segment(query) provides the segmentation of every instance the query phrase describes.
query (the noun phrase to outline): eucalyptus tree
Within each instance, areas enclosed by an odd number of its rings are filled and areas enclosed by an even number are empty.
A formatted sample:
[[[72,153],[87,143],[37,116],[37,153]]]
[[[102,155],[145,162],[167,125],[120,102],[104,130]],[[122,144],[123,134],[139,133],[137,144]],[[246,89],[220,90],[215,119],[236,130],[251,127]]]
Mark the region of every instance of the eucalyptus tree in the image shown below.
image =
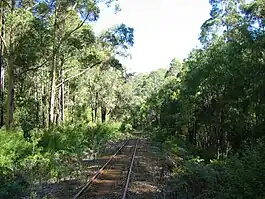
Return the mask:
[[[98,18],[99,10],[96,3],[92,1],[86,1],[84,2],[78,1],[74,3],[74,5],[72,1],[52,1],[52,5],[51,10],[52,8],[53,14],[51,19],[53,24],[52,37],[53,42],[52,45],[51,68],[50,76],[51,76],[50,100],[49,111],[49,124],[54,123],[54,112],[56,96],[56,84],[58,77],[58,73],[57,68],[58,70],[59,61],[64,62],[62,57],[60,61],[59,55],[61,50],[61,46],[67,41],[72,34],[78,30],[84,25],[86,21],[93,21]],[[77,11],[85,18],[72,28],[68,30],[65,29],[65,24],[66,20],[72,12],[72,10]],[[63,77],[63,74],[60,76]],[[62,86],[63,89],[63,83]]]
[[[88,70],[86,81],[85,83],[87,90],[89,98],[87,99],[91,109],[92,122],[96,122],[98,117],[98,111],[101,111],[101,119],[103,123],[106,119],[106,115],[111,113],[116,106],[116,92],[122,84],[123,74],[124,69],[115,56],[120,55],[127,56],[127,51],[133,44],[133,29],[123,24],[120,25],[117,25],[109,29],[102,32],[97,39],[95,46],[91,51],[86,51],[81,59],[81,63],[86,67],[93,59],[93,64],[90,70]]]
[[[53,45],[53,60],[52,64],[51,83],[50,106],[50,113],[49,120],[52,124],[54,117],[54,113],[55,93],[56,84],[55,86],[56,76],[56,63],[55,65],[57,50],[59,53],[63,42],[65,42],[73,33],[77,31],[84,25],[85,21],[93,21],[97,19],[98,18],[99,10],[96,3],[92,1],[88,1],[84,3],[76,2],[74,9],[78,9],[79,13],[84,17],[83,21],[78,24],[77,25],[74,29],[67,31],[66,31],[65,35],[60,38],[59,42],[55,48],[55,42]],[[106,35],[102,38],[100,39],[108,39],[107,37],[111,35],[112,36],[115,34],[114,38],[118,39],[117,38],[124,35],[125,37],[122,37],[118,42],[114,43],[115,42],[110,40],[106,41],[102,41],[106,43],[112,43],[111,47],[115,48],[119,47],[123,44],[122,49],[123,49],[129,46],[125,45],[131,41],[131,45],[133,41],[133,29],[129,28],[127,28],[123,23],[120,27],[119,25],[115,30],[115,28],[110,31],[107,31],[108,35]],[[61,93],[64,93],[63,92],[63,83],[61,83]],[[109,5],[112,2],[110,1],[105,2]],[[56,29],[55,31],[56,26],[52,26],[54,27],[54,35],[56,31]],[[57,21],[55,20],[53,24],[57,24]],[[61,73],[61,77],[63,77],[63,75],[62,71]],[[61,111],[62,113],[62,120],[63,118],[63,111]],[[61,103],[61,107],[63,107],[63,103]],[[55,13],[55,19],[56,19],[56,11]],[[55,38],[53,38],[53,41],[55,41]],[[107,48],[104,46],[103,44],[104,48]],[[62,80],[63,82],[63,78],[61,78]],[[125,40],[121,40],[124,39],[125,38]],[[63,99],[63,97],[60,98]],[[127,40],[130,39],[132,40]],[[63,96],[62,94],[60,95]]]
[[[135,89],[135,94],[145,99],[133,115],[141,120],[145,126],[150,125],[167,129],[168,135],[181,135],[205,152],[207,159],[215,157],[219,158],[223,158],[227,156],[229,151],[238,151],[245,143],[249,143],[253,146],[260,137],[264,136],[265,117],[261,114],[264,110],[264,65],[265,61],[264,56],[264,5],[263,1],[237,1],[227,0],[223,1],[213,0],[210,3],[212,7],[210,14],[210,18],[202,25],[201,30],[200,39],[203,45],[202,49],[194,49],[184,63],[181,64],[172,59],[169,70],[165,73],[162,79],[164,82],[156,89],[152,89],[157,83],[151,79],[152,73],[148,75],[143,76],[143,80]],[[152,93],[147,94],[144,91],[145,87]],[[150,88],[146,86],[151,84]],[[138,117],[136,113],[140,114]]]
[[[99,16],[99,4],[104,3],[110,8],[113,4],[116,10],[118,7],[116,1],[93,1],[89,0],[83,1],[62,1],[58,0],[40,1],[1,1],[1,92],[1,105],[3,105],[4,82],[3,62],[8,70],[7,77],[8,82],[7,95],[6,124],[8,128],[13,126],[14,105],[15,101],[17,111],[15,115],[16,119],[15,124],[20,125],[21,123],[30,121],[35,125],[44,127],[55,122],[64,121],[65,115],[65,98],[68,99],[72,90],[66,90],[67,96],[65,97],[65,82],[68,87],[74,80],[84,74],[91,68],[98,66],[116,67],[123,68],[114,56],[133,45],[133,29],[123,24],[108,30],[97,39],[95,35],[88,23],[97,20]],[[3,118],[3,108],[1,108],[1,118]],[[113,35],[116,40],[110,40]],[[16,99],[14,96],[16,89]]]
[[[169,69],[167,71],[165,75],[165,77],[174,76],[180,76],[181,74],[182,68],[182,64],[178,59],[174,58],[175,59],[171,60]]]
[[[1,1],[0,6],[0,25],[1,29],[0,34],[1,38],[0,41],[0,126],[1,128],[4,124],[4,59],[3,55],[4,51],[4,34],[5,28],[4,30],[5,16],[5,7],[8,5],[6,1]]]
[[[202,27],[201,40],[204,44],[204,48],[193,52],[186,62],[189,70],[184,78],[183,92],[180,96],[183,103],[181,114],[178,120],[187,126],[187,132],[190,141],[195,144],[216,154],[218,158],[226,156],[230,148],[237,150],[242,146],[242,143],[251,140],[252,143],[262,135],[261,132],[264,125],[264,120],[259,111],[263,109],[263,97],[259,94],[264,86],[264,82],[261,76],[265,74],[262,68],[265,59],[261,58],[264,51],[261,47],[263,45],[264,33],[262,22],[262,17],[255,17],[255,12],[251,13],[258,6],[260,10],[264,9],[262,5],[258,5],[258,1],[248,3],[241,1],[211,1],[212,5],[211,18],[204,23]]]

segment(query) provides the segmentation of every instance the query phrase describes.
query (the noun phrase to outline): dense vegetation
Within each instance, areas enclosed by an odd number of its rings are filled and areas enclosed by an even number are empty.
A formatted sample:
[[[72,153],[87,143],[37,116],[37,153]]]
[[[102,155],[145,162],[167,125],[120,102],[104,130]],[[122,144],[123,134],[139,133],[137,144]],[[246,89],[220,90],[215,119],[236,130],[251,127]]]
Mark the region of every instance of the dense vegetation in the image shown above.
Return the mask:
[[[201,27],[200,39],[202,47],[191,51],[187,59],[182,63],[176,59],[172,60],[168,69],[160,69],[147,74],[128,74],[116,57],[121,56],[128,56],[127,50],[133,45],[133,29],[122,24],[104,31],[99,35],[95,34],[89,23],[99,18],[99,4],[104,3],[111,8],[118,10],[118,5],[111,1],[36,1],[30,0],[26,1],[6,0],[1,2],[1,77],[0,86],[1,108],[0,157],[0,197],[8,196],[19,197],[24,189],[51,179],[60,180],[65,177],[78,175],[73,172],[77,169],[68,166],[69,160],[81,167],[79,159],[88,154],[92,155],[99,151],[102,141],[124,137],[119,131],[130,131],[134,128],[146,130],[154,141],[159,143],[165,154],[172,159],[175,167],[167,187],[168,191],[175,192],[181,198],[264,198],[265,164],[264,158],[265,142],[264,137],[265,119],[265,4],[263,0],[248,1],[240,0],[210,0],[211,7],[210,18]]]
[[[192,50],[188,58],[182,63],[175,60],[171,62],[169,70],[165,71],[160,70],[153,72],[144,78],[138,76],[141,92],[145,95],[143,103],[139,106],[134,106],[133,113],[130,119],[134,127],[147,127],[156,140],[162,140],[164,149],[175,156],[175,166],[174,175],[169,185],[170,189],[175,191],[180,198],[264,198],[264,180],[265,164],[264,160],[265,100],[265,5],[263,0],[252,1],[247,3],[243,1],[227,0],[223,1],[210,1],[212,8],[210,14],[211,18],[202,25],[200,38],[203,48]]]
[[[123,99],[124,84],[126,80],[126,71],[115,56],[128,56],[127,50],[134,44],[133,28],[120,24],[103,31],[99,35],[95,34],[90,24],[98,19],[100,12],[99,7],[104,5],[116,12],[120,10],[116,1],[95,1],[91,0],[73,1],[61,0],[63,1],[5,0],[0,2],[0,29],[1,33],[0,66],[1,79],[0,84],[0,125],[2,129],[0,135],[0,197],[18,198],[23,194],[27,194],[28,190],[33,189],[36,184],[41,185],[48,180],[59,181],[66,177],[79,177],[77,171],[82,165],[80,160],[84,157],[92,158],[99,153],[103,143],[107,140],[115,140],[126,136],[119,132],[130,131],[130,127],[116,122],[119,118],[120,106],[119,101]]]

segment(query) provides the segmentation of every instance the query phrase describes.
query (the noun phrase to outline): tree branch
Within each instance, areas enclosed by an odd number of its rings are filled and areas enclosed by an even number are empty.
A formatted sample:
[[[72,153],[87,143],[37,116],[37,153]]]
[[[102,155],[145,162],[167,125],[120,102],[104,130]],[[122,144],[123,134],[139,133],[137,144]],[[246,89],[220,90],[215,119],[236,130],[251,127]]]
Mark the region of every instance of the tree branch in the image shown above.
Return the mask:
[[[21,75],[27,72],[36,70],[40,68],[45,65],[48,61],[47,59],[45,62],[38,66],[34,68],[30,68],[21,72],[19,75]]]
[[[7,45],[4,39],[0,33],[1,42],[2,41],[4,45],[4,48],[7,54],[8,54],[7,47]]]
[[[89,70],[90,69],[96,66],[97,65],[101,64],[102,63],[104,62],[100,61],[98,62],[97,62],[92,65],[86,69],[85,69],[79,73],[64,80],[64,83],[74,78],[83,74]],[[56,88],[58,88],[63,84],[61,83],[57,85]]]
[[[59,49],[62,43],[70,37],[72,33],[73,33],[82,27],[88,18],[90,13],[88,12],[84,20],[75,28],[69,32],[62,38],[60,44],[59,42],[58,49]]]

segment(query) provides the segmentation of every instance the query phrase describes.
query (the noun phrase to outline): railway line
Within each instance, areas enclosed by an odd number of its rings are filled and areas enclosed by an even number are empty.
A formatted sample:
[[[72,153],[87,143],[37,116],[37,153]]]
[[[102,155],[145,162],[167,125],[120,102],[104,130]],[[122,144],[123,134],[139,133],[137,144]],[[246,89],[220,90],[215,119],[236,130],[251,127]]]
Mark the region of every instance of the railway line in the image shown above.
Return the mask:
[[[100,199],[107,198],[109,199],[113,198],[117,199],[118,198],[125,199],[131,182],[131,174],[133,170],[134,162],[137,151],[139,139],[132,139],[124,142],[118,149],[105,163],[95,174],[76,194],[73,198],[75,199],[79,198],[94,199]]]

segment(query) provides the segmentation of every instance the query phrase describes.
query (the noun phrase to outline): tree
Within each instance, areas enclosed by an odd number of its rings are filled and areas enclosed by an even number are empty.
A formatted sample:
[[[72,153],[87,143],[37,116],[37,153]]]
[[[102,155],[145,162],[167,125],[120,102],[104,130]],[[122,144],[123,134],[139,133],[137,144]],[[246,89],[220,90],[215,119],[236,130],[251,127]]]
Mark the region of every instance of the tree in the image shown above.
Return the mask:
[[[6,1],[2,1],[0,7],[0,16],[1,30],[0,51],[0,126],[1,128],[4,124],[4,72],[4,56],[3,58],[4,52],[4,36],[5,28],[4,30],[5,18],[5,13],[4,15],[5,10],[4,7],[5,7],[7,2]]]
[[[181,71],[182,69],[182,65],[180,61],[176,59],[173,59],[170,64],[170,66],[168,70],[165,75],[165,77],[174,76],[180,76]]]
[[[69,116],[69,110],[71,107],[69,97],[76,91],[69,86],[82,77],[93,67],[100,68],[102,74],[110,68],[116,68],[123,71],[123,67],[115,57],[118,54],[126,54],[126,52],[133,44],[133,29],[124,24],[118,25],[106,31],[97,38],[88,23],[97,20],[99,16],[99,10],[98,3],[104,3],[110,8],[114,2],[115,9],[118,8],[114,1],[92,1],[88,0],[84,1],[56,1],[52,0],[39,2],[31,1],[1,1],[1,75],[1,103],[3,106],[3,101],[4,93],[7,93],[7,107],[6,124],[9,129],[20,124],[25,132],[35,127],[47,127],[47,125],[62,122]],[[3,64],[6,64],[7,72],[8,87],[5,92],[3,76],[4,78]],[[1,115],[4,116],[4,109],[1,107]],[[109,38],[115,38],[113,41]]]

